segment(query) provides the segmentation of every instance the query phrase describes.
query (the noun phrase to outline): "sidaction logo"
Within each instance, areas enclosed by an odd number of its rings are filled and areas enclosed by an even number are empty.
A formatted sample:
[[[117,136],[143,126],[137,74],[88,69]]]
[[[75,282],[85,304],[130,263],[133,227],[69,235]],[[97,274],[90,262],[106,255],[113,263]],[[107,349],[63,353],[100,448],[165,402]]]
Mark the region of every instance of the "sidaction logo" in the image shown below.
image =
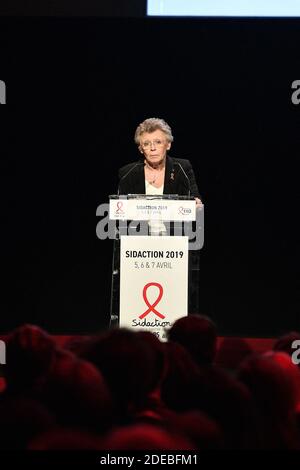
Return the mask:
[[[4,341],[0,340],[0,365],[2,365],[6,364],[6,345]]]
[[[4,81],[0,80],[0,104],[6,104],[6,86]]]

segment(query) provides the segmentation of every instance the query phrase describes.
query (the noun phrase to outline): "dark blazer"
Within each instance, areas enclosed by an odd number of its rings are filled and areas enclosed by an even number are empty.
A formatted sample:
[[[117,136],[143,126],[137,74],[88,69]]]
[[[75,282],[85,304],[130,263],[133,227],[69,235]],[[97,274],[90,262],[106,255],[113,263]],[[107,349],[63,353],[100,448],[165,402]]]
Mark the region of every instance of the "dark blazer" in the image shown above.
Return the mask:
[[[173,158],[167,155],[166,159],[166,163],[164,185],[164,194],[176,194],[181,196],[190,195],[196,197],[200,197],[198,188],[192,166],[189,160],[185,159]],[[126,165],[119,169],[119,179],[118,194],[124,195],[133,194],[145,194],[146,191],[145,186],[144,163],[143,161],[138,161]]]

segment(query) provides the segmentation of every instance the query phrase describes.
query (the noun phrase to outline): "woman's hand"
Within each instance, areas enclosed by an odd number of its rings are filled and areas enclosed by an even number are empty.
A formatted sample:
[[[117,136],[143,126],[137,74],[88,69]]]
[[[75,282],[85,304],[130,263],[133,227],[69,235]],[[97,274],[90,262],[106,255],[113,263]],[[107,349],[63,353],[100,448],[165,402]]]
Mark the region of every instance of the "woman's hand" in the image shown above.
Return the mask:
[[[203,205],[202,201],[198,198],[196,196],[195,200],[196,202],[196,209],[198,208],[202,208],[203,206]]]

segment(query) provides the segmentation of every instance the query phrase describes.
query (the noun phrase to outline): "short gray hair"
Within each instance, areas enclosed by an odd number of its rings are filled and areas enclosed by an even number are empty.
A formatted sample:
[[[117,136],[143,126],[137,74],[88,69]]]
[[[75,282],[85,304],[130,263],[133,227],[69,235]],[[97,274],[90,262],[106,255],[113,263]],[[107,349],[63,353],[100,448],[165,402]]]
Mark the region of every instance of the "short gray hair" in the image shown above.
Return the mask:
[[[166,121],[160,118],[148,118],[138,125],[137,130],[136,128],[134,139],[136,144],[140,146],[140,138],[142,134],[146,132],[149,133],[153,132],[157,130],[160,130],[165,133],[167,138],[168,142],[173,142],[174,138],[173,137],[171,128],[167,123]]]

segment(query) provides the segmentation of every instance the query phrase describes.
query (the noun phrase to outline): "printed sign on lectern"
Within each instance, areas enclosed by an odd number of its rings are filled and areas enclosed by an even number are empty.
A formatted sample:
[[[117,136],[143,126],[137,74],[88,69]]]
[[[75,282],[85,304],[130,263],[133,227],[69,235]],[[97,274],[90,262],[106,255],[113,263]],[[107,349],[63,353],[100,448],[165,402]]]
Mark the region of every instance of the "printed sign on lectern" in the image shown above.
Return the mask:
[[[166,339],[165,331],[171,327],[175,320],[188,314],[188,237],[184,236],[122,236],[120,251],[120,309],[119,326],[133,329],[150,331],[162,340]]]

